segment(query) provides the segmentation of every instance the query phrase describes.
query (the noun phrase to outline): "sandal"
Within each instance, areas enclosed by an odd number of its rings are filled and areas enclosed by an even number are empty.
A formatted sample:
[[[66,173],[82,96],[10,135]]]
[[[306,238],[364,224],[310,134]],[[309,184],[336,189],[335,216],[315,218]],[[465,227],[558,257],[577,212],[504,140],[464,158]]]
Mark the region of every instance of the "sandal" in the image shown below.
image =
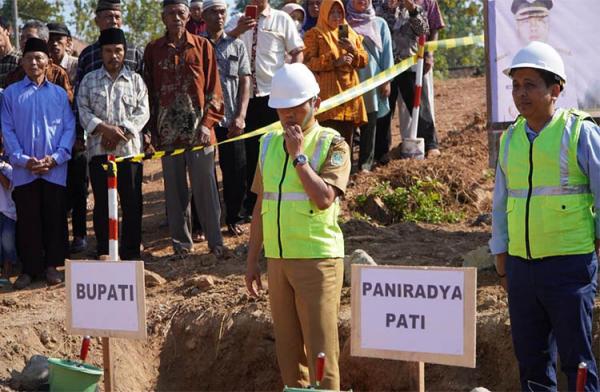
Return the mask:
[[[227,226],[229,235],[234,236],[240,236],[244,234],[246,232],[245,231],[242,227],[237,224],[228,224]]]

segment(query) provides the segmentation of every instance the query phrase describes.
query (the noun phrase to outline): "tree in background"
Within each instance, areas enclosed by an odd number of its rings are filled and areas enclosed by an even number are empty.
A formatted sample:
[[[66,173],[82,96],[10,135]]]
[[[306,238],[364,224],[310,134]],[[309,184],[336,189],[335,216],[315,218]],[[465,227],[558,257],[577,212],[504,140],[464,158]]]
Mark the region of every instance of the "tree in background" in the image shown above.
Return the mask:
[[[122,0],[122,7],[124,11],[124,23],[127,41],[138,46],[145,47],[151,40],[155,39],[164,34],[164,26],[161,19],[162,6],[162,2],[155,0]]]
[[[98,35],[97,28],[93,20],[95,14],[94,12],[96,1],[94,0],[73,0],[73,8],[71,13],[69,22],[74,28],[73,35],[84,41],[89,42],[95,41]]]
[[[439,39],[454,38],[458,38],[471,35],[478,35],[484,33],[483,6],[483,0],[437,0],[446,24],[446,27],[439,32]],[[449,69],[464,67],[479,67],[483,73],[485,61],[483,46],[469,46],[460,48],[446,49],[441,49],[436,53],[435,60],[435,68],[437,76],[446,76]]]
[[[123,20],[124,29],[128,42],[135,45],[143,47],[151,40],[161,35],[164,30],[162,20],[161,22],[162,2],[155,0],[122,0]],[[75,30],[74,34],[79,38],[89,42],[93,42],[97,39],[99,32],[94,22],[95,12],[95,7],[98,0],[73,0],[73,7],[70,22],[74,26]]]
[[[63,13],[63,0],[18,0],[18,12],[21,23],[28,20],[34,19],[42,21],[53,21],[64,22]],[[1,10],[2,15],[12,21],[13,21],[13,15],[12,0],[4,0]]]

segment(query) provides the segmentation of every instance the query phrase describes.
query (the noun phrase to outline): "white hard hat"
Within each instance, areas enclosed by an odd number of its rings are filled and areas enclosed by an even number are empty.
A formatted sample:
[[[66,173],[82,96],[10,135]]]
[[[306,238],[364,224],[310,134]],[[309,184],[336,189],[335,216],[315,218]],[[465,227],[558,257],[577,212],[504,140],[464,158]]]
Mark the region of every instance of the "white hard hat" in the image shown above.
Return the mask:
[[[514,57],[509,68],[508,68],[503,71],[508,77],[513,69],[522,68],[533,68],[548,71],[560,77],[565,82],[567,81],[564,64],[562,59],[558,52],[551,46],[545,43],[537,41],[532,41],[526,46],[518,51]]]
[[[290,108],[295,107],[319,95],[320,89],[313,73],[303,64],[297,63],[292,64],[285,64],[273,75],[271,92],[268,104],[270,108],[279,109]]]

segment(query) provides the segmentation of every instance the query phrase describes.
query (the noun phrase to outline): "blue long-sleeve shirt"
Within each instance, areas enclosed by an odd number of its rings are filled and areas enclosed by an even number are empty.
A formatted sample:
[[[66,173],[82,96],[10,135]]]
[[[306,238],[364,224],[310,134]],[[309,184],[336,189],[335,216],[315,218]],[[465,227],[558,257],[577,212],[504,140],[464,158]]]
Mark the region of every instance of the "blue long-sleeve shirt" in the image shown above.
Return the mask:
[[[577,151],[577,158],[578,164],[583,173],[589,178],[591,192],[594,197],[594,206],[596,211],[600,212],[600,127],[590,121],[583,121],[581,128]],[[507,191],[505,174],[498,163],[497,165],[494,192],[493,197],[492,220],[492,236],[489,242],[490,251],[494,255],[507,252],[508,248],[508,227],[506,210],[507,200]],[[526,124],[526,133],[531,143],[539,134],[532,130]],[[600,238],[600,214],[597,213],[595,218],[596,238]]]
[[[13,169],[13,183],[15,187],[27,184],[37,179],[42,179],[61,186],[66,186],[67,167],[66,163],[71,157],[71,151],[75,138],[75,120],[65,90],[46,80],[39,87],[26,76],[24,79],[10,86],[5,90],[1,110],[1,119],[5,150]],[[30,158],[42,159],[51,155],[58,165],[43,175],[36,175],[26,168],[27,163]]]

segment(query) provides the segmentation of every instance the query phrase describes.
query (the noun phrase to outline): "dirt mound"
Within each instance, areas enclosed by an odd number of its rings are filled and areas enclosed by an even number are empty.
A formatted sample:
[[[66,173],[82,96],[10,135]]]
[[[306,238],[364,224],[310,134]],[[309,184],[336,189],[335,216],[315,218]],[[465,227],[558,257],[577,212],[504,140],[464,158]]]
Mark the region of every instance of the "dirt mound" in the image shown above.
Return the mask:
[[[441,196],[444,207],[451,210],[464,212],[470,217],[491,210],[491,190],[493,186],[493,172],[488,168],[487,143],[487,134],[485,130],[485,118],[477,111],[465,119],[465,123],[462,129],[449,131],[441,143],[443,154],[437,158],[420,161],[399,159],[399,148],[395,148],[392,152],[393,159],[387,166],[377,168],[370,176],[358,176],[354,179],[355,185],[348,193],[348,199],[355,199],[359,195],[365,195],[372,191],[376,185],[385,182],[389,182],[392,188],[402,187],[409,188],[414,185],[420,180],[433,181],[436,185],[436,190]],[[350,208],[359,209],[355,203]]]

